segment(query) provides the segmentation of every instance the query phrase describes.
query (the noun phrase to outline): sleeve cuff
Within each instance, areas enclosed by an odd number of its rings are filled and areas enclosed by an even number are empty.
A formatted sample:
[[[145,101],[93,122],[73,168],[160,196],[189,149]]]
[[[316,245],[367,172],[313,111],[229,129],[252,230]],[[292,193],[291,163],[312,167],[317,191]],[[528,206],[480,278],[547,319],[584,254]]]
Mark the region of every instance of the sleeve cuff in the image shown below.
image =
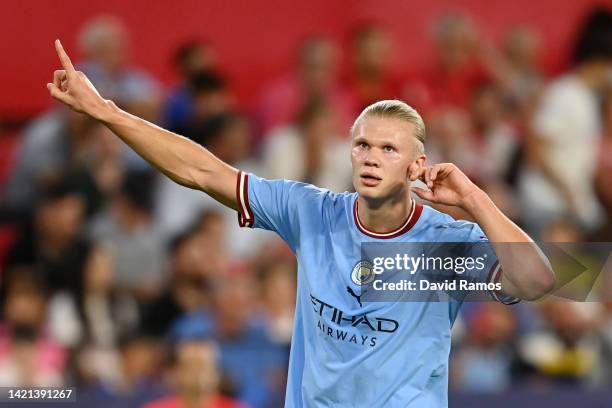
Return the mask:
[[[487,282],[488,283],[500,283],[503,273],[501,266],[497,260],[491,269]],[[489,291],[494,299],[499,302],[506,305],[512,305],[520,302],[521,299],[505,296],[500,297],[497,291]]]
[[[250,207],[248,195],[248,175],[242,171],[238,172],[236,187],[236,195],[238,206],[238,222],[241,227],[253,227],[255,222],[253,213]]]

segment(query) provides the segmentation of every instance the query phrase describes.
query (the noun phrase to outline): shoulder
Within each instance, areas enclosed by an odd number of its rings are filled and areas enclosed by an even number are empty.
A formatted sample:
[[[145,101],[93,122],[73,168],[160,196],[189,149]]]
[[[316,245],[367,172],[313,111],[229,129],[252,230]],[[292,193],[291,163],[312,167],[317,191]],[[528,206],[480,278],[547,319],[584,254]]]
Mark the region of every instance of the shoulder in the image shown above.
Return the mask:
[[[476,223],[464,220],[456,220],[448,214],[437,210],[427,205],[423,205],[423,210],[421,216],[422,228],[428,233],[436,237],[436,241],[471,241],[475,239],[486,239],[479,225]]]
[[[310,201],[318,201],[335,200],[339,197],[350,193],[336,193],[328,189],[319,187],[308,183],[284,179],[268,179],[251,174],[248,174],[248,178],[249,188],[258,189],[266,188],[270,190],[281,191],[288,195],[288,199],[300,199]]]
[[[291,189],[290,195],[290,199],[294,202],[297,207],[309,212],[314,212],[321,213],[329,218],[337,217],[341,212],[352,212],[351,205],[357,193],[342,192],[344,193],[338,193],[328,189],[301,182],[294,182]]]

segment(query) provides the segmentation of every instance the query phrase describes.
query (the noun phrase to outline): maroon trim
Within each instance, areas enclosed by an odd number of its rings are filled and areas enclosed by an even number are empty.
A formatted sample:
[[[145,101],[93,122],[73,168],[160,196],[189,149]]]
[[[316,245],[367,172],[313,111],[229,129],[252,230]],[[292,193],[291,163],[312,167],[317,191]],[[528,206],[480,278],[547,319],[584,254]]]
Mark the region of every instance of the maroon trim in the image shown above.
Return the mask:
[[[419,219],[423,209],[423,206],[416,201],[414,211],[411,216],[409,214],[410,219],[403,222],[409,221],[406,225],[391,235],[386,236],[374,235],[377,234],[386,234],[382,233],[365,229],[365,227],[362,228],[358,219],[358,199],[356,199],[354,203],[353,216],[354,214],[354,222],[359,231],[368,236],[373,238],[382,239],[389,239],[397,237],[409,231],[416,224]]]
[[[497,278],[501,276],[501,269],[495,281],[492,281],[493,274],[497,268],[497,267],[499,264],[500,263],[496,260],[492,267],[491,267],[487,276],[486,282],[489,283],[498,283],[499,278]]]
[[[254,224],[254,216],[249,218],[248,214],[254,214],[251,210],[248,198],[248,175],[243,173],[245,172],[239,171],[237,176],[236,189],[236,197],[239,209],[238,212],[238,222],[240,227],[252,227]],[[244,203],[247,211],[246,215],[243,211],[243,204],[240,193],[240,182],[244,175],[244,184],[243,189]]]
[[[240,196],[240,191],[239,189],[241,177],[241,171],[238,171],[236,181],[236,200],[238,208],[237,214],[239,226],[244,228],[244,224],[243,219],[244,217],[242,213],[242,202]]]
[[[254,216],[254,214],[250,206],[250,202],[248,190],[249,177],[248,174],[244,174],[244,199],[248,214],[250,214],[250,218],[247,218],[248,226],[250,227],[254,226],[255,221]]]
[[[496,261],[490,271],[487,278],[487,283],[497,283],[501,282],[502,277],[503,273],[503,270],[499,264],[499,261]],[[507,301],[502,300],[500,296],[494,291],[489,291],[495,300],[505,305],[512,305],[520,302],[522,300],[518,298],[513,298]],[[494,277],[492,275],[499,266],[499,271],[495,279],[491,279]]]

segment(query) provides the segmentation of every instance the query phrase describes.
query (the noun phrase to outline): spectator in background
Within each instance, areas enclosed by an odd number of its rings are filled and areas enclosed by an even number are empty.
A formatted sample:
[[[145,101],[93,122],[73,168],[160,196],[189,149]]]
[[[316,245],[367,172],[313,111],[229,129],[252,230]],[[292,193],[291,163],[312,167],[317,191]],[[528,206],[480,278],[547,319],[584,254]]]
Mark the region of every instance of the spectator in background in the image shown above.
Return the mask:
[[[217,65],[217,57],[214,51],[206,42],[198,40],[190,40],[179,46],[174,55],[174,60],[175,66],[180,76],[184,79],[188,78],[194,74],[203,71],[214,69]]]
[[[506,33],[504,38],[501,58],[497,58],[499,69],[495,70],[497,83],[502,93],[507,110],[518,118],[528,114],[529,107],[533,106],[535,98],[543,85],[544,79],[539,67],[540,49],[541,40],[537,33],[531,28],[526,26],[517,26],[512,28]]]
[[[299,47],[295,73],[276,80],[265,87],[257,101],[255,111],[259,135],[263,138],[274,128],[291,123],[297,115],[298,111],[312,98],[323,97],[327,99],[337,113],[339,120],[341,136],[348,135],[351,121],[356,112],[356,107],[352,106],[349,95],[339,84],[337,64],[338,60],[338,50],[335,44],[323,37],[312,37],[305,40]]]
[[[117,284],[120,289],[125,290],[134,295],[140,301],[145,301],[159,294],[166,281],[166,261],[165,244],[162,236],[155,229],[153,218],[153,199],[154,175],[150,173],[136,172],[130,172],[125,175],[120,192],[113,200],[109,209],[96,217],[92,222],[90,228],[90,235],[94,241],[104,246],[109,252],[113,260],[113,267],[116,271]]]
[[[211,70],[203,70],[195,72],[188,77],[185,87],[186,109],[181,115],[174,115],[167,118],[170,122],[168,124],[173,127],[171,130],[184,135],[190,129],[200,123],[210,118],[230,111],[232,103],[225,79],[218,72]]]
[[[476,181],[490,196],[497,205],[512,219],[517,219],[520,214],[516,212],[516,204],[513,199],[513,191],[516,168],[520,159],[521,147],[521,141],[515,129],[507,119],[503,103],[503,94],[494,83],[484,83],[473,91],[470,104],[470,114],[473,127],[478,159]]]
[[[479,55],[478,33],[471,19],[464,15],[455,13],[443,16],[434,24],[434,31],[437,50],[435,63],[426,69],[414,79],[409,81],[404,88],[404,99],[428,116],[434,115],[437,109],[445,107],[464,108],[468,106],[469,99],[475,86],[480,83],[488,76]]]
[[[436,119],[431,121],[428,128],[428,159],[433,163],[452,162],[461,167],[466,174],[470,177],[478,181],[480,159],[478,156],[478,152],[476,140],[474,136],[474,125],[471,119],[470,112],[462,108],[448,106],[440,109],[436,112]]]
[[[84,201],[82,197],[76,190],[73,184],[66,180],[62,180],[48,188],[36,208],[31,224],[24,227],[9,254],[7,264],[7,274],[17,273],[12,269],[24,265],[34,267],[44,286],[52,294],[62,290],[76,295],[81,287],[84,270],[92,254],[93,246],[90,241],[81,235],[84,211]]]
[[[80,47],[84,57],[84,61],[80,65],[81,70],[85,73],[104,97],[115,100],[117,104],[134,114],[154,122],[158,119],[160,100],[160,93],[159,86],[153,78],[142,70],[129,66],[129,36],[126,27],[115,16],[103,15],[95,18],[86,23],[82,28],[79,35]]]
[[[7,387],[58,387],[64,384],[64,378],[67,362],[67,351],[49,335],[46,318],[47,297],[44,285],[34,266],[21,266],[14,271],[6,285],[3,300],[3,318],[0,327],[0,386]]]
[[[2,196],[7,206],[19,214],[26,216],[30,214],[39,199],[42,191],[62,178],[73,169],[90,165],[95,154],[98,141],[94,137],[94,129],[100,126],[84,115],[60,108],[52,111],[35,120],[24,130],[21,141],[16,154],[15,164],[11,172]]]
[[[226,387],[240,400],[255,408],[281,405],[284,398],[285,376],[288,359],[286,348],[273,342],[268,336],[264,316],[255,313],[254,309],[257,293],[257,288],[248,270],[234,271],[230,278],[220,279],[215,282],[213,288],[213,306],[211,310],[186,315],[177,321],[171,332],[174,339],[181,339],[199,337],[212,337],[219,345],[221,352],[221,368],[228,381]]]
[[[474,89],[471,97],[470,106],[471,121],[474,128],[475,141],[479,148],[480,165],[479,178],[484,184],[498,180],[503,181],[508,180],[515,155],[520,143],[519,137],[512,125],[508,122],[505,114],[501,91],[492,83],[485,83]]]
[[[550,302],[542,305],[541,310],[545,317],[546,326],[523,337],[520,344],[519,353],[522,363],[531,367],[534,373],[535,378],[553,385],[575,386],[584,385],[589,381],[589,375],[596,366],[596,353],[593,347],[592,336],[601,317],[599,304],[586,302]]]
[[[545,91],[532,123],[532,133],[527,141],[529,164],[523,171],[520,187],[526,221],[533,231],[538,232],[549,220],[565,216],[575,217],[585,229],[593,229],[601,224],[603,214],[594,189],[595,173],[597,165],[597,150],[601,133],[601,118],[597,94],[609,79],[609,72],[612,67],[612,13],[603,8],[593,12],[584,23],[575,44],[571,71],[553,81]]]
[[[165,103],[164,114],[164,124],[170,131],[180,132],[179,129],[183,128],[189,120],[194,103],[193,98],[194,88],[189,79],[195,77],[200,73],[205,72],[213,72],[216,68],[216,57],[214,51],[206,43],[196,40],[191,40],[179,46],[174,55],[174,65],[179,77],[179,82],[175,89],[171,91]]]
[[[251,139],[251,131],[250,126],[246,118],[238,114],[230,112],[217,112],[216,114],[207,116],[191,123],[191,125],[185,132],[186,136],[210,150],[214,155],[228,163],[234,164],[243,162],[249,159],[250,155]]]
[[[171,326],[181,315],[199,312],[210,308],[210,299],[211,283],[221,272],[226,270],[227,259],[224,235],[226,227],[224,215],[214,211],[208,211],[203,213],[197,223],[191,228],[174,239],[171,245],[170,261],[171,277],[169,285],[162,295],[155,299],[146,306],[143,314],[142,325],[143,331],[154,336],[163,337],[168,333]]]
[[[138,323],[138,313],[137,306],[131,296],[118,290],[115,285],[115,272],[112,258],[109,253],[101,248],[97,248],[89,259],[84,272],[83,285],[76,296],[64,292],[56,294],[49,302],[49,321],[51,334],[64,345],[78,351],[79,357],[84,363],[80,374],[84,380],[95,378],[110,381],[115,380],[119,374],[119,357],[117,350],[120,339],[136,331]]]
[[[221,378],[218,366],[219,352],[217,345],[211,340],[183,340],[171,346],[168,381],[175,394],[158,400],[152,401],[144,405],[143,408],[242,408],[246,406],[236,400],[223,396],[219,392]]]
[[[383,26],[373,23],[369,23],[355,27],[351,40],[351,68],[348,74],[347,87],[354,100],[354,104],[359,112],[367,106],[379,100],[396,99],[399,95],[399,81],[395,77],[395,73],[391,71],[392,67],[393,50],[390,33]]]
[[[295,260],[290,257],[276,255],[270,258],[266,257],[263,264],[259,269],[259,280],[261,287],[261,304],[267,323],[269,337],[276,343],[285,346],[289,350],[293,327],[295,306],[296,280],[297,272]]]
[[[592,375],[592,380],[595,385],[609,388],[612,384],[612,302],[608,301],[602,303],[602,318],[597,327],[599,336],[598,354],[596,358],[597,362],[597,370]],[[609,296],[612,286],[611,278],[609,274],[611,269],[607,269],[607,281],[608,289],[607,296]]]
[[[511,343],[516,325],[515,318],[511,310],[500,304],[489,302],[482,302],[469,318],[466,342],[455,354],[454,359],[453,378],[457,387],[466,391],[489,392],[498,392],[507,388],[511,382],[511,369],[514,351]]]
[[[309,99],[298,114],[294,125],[279,127],[272,131],[265,139],[262,149],[263,174],[270,179],[281,178],[307,182],[338,192],[348,191],[352,187],[350,166],[345,159],[350,151],[350,141],[338,135],[337,114],[327,100],[319,98]]]
[[[83,71],[96,87],[102,96],[115,100],[117,104],[129,112],[158,124],[160,118],[161,96],[160,86],[154,78],[142,70],[131,65],[129,61],[129,36],[128,31],[122,22],[116,17],[109,15],[103,15],[94,18],[84,25],[79,34],[79,43],[84,59],[79,65],[79,69]],[[130,169],[148,170],[149,165],[134,152],[126,147],[123,151],[123,160]]]
[[[119,371],[117,375],[111,378],[94,378],[92,383],[81,388],[77,400],[89,408],[104,408],[112,406],[114,408],[129,408],[140,407],[146,402],[159,397],[166,392],[162,384],[162,380],[160,375],[163,362],[163,351],[162,344],[157,340],[137,333],[122,338],[118,346],[119,354]],[[90,369],[87,365],[93,363],[81,354],[77,356],[77,367],[81,373]]]
[[[598,166],[595,177],[596,189],[600,200],[607,214],[608,226],[609,230],[612,231],[612,183],[609,182],[612,180],[612,84],[610,84],[605,95],[604,101],[602,105],[602,119],[603,128],[601,142],[599,148]]]

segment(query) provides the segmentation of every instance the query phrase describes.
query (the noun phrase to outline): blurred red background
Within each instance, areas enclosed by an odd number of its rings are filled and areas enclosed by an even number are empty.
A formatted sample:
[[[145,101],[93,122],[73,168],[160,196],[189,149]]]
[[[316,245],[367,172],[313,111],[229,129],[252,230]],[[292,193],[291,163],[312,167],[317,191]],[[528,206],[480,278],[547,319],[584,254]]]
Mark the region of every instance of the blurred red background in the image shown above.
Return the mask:
[[[314,0],[302,3],[274,0],[263,2],[234,1],[206,2],[191,0],[168,2],[154,2],[142,0],[75,1],[69,0],[59,2],[3,2],[3,17],[0,29],[2,61],[0,73],[5,80],[0,97],[0,118],[27,118],[50,106],[51,102],[45,86],[50,78],[50,71],[57,63],[52,41],[59,37],[77,61],[77,31],[89,18],[106,13],[119,17],[127,26],[131,35],[131,54],[133,62],[168,84],[173,80],[170,57],[175,46],[183,40],[196,37],[206,39],[218,53],[220,65],[230,81],[240,104],[248,104],[263,84],[287,69],[297,42],[307,34],[323,33],[343,44],[347,42],[347,31],[358,22],[373,20],[383,23],[397,39],[396,64],[400,72],[409,72],[423,67],[432,57],[430,26],[435,18],[451,10],[462,11],[478,17],[480,34],[495,43],[510,26],[526,23],[537,28],[545,45],[542,64],[547,72],[555,72],[563,66],[567,50],[561,47],[569,42],[577,23],[588,9],[602,1],[588,0],[562,2],[549,0],[516,0],[511,2],[449,1],[404,1],[384,0],[334,1]]]

